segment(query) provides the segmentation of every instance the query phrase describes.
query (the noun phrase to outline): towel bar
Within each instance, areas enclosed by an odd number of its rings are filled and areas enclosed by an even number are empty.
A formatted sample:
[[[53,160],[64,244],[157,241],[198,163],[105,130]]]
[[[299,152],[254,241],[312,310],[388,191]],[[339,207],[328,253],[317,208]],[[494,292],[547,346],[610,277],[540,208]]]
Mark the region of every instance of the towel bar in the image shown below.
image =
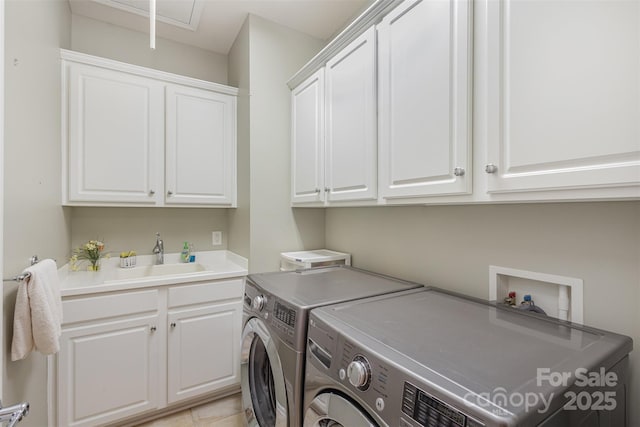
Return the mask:
[[[29,278],[32,275],[29,273],[22,273],[24,274],[17,275],[11,278],[6,278],[2,280],[4,281],[12,281],[21,282]]]
[[[31,274],[27,272],[28,273],[23,273],[10,278],[4,278],[3,281],[12,281],[21,282],[25,280],[31,276]],[[40,261],[38,257],[38,255],[33,255],[30,259],[30,265],[32,266],[36,264]]]

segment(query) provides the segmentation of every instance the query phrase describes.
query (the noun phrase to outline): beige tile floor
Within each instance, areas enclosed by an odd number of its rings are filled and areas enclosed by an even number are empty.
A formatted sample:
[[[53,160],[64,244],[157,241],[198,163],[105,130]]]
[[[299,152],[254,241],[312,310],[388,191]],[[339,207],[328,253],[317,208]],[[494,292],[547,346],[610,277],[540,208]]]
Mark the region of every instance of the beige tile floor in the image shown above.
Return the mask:
[[[137,427],[240,427],[244,426],[242,414],[241,395],[237,394],[210,403],[188,409],[153,421],[138,425]]]

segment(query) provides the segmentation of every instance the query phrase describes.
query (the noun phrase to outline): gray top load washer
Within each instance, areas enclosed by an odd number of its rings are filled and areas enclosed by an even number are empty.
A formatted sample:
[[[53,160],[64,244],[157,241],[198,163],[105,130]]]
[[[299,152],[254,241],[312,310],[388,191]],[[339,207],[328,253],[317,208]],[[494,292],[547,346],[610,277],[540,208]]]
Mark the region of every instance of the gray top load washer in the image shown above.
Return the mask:
[[[309,310],[318,307],[368,297],[404,291],[423,286],[418,284],[345,266],[334,266],[295,271],[253,274],[248,276],[245,288],[241,356],[241,382],[245,417],[248,425],[265,427],[282,426],[296,427],[301,425],[307,327]]]
[[[343,412],[349,401],[370,423],[361,425],[420,426],[567,426],[571,425],[626,426],[627,355],[633,347],[629,337],[572,324],[432,288],[416,290],[315,309],[310,316],[305,394],[305,426],[320,425],[319,419],[341,424],[328,414],[331,403]],[[592,380],[587,387],[585,378]]]

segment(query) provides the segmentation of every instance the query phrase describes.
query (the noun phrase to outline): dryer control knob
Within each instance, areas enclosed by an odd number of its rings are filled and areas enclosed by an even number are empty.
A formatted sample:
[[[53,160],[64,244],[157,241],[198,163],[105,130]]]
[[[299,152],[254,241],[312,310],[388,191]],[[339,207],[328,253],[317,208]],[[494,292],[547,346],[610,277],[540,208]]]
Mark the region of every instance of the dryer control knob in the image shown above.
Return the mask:
[[[361,390],[366,390],[369,386],[371,374],[370,366],[368,362],[364,357],[360,356],[356,356],[352,362],[348,365],[347,370],[347,376],[351,384]]]
[[[266,303],[266,299],[263,295],[259,295],[254,297],[253,301],[252,306],[254,310],[261,311],[264,309]]]

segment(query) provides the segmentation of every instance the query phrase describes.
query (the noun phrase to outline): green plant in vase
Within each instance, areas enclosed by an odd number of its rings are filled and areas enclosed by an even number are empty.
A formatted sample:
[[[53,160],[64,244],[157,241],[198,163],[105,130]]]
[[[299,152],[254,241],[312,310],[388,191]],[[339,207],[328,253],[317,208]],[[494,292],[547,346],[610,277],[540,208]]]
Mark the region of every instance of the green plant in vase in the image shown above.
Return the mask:
[[[98,240],[91,240],[75,249],[71,258],[72,270],[77,270],[77,266],[74,264],[79,260],[88,260],[90,265],[86,268],[90,271],[100,271],[100,259],[107,256],[104,252],[104,243]]]

